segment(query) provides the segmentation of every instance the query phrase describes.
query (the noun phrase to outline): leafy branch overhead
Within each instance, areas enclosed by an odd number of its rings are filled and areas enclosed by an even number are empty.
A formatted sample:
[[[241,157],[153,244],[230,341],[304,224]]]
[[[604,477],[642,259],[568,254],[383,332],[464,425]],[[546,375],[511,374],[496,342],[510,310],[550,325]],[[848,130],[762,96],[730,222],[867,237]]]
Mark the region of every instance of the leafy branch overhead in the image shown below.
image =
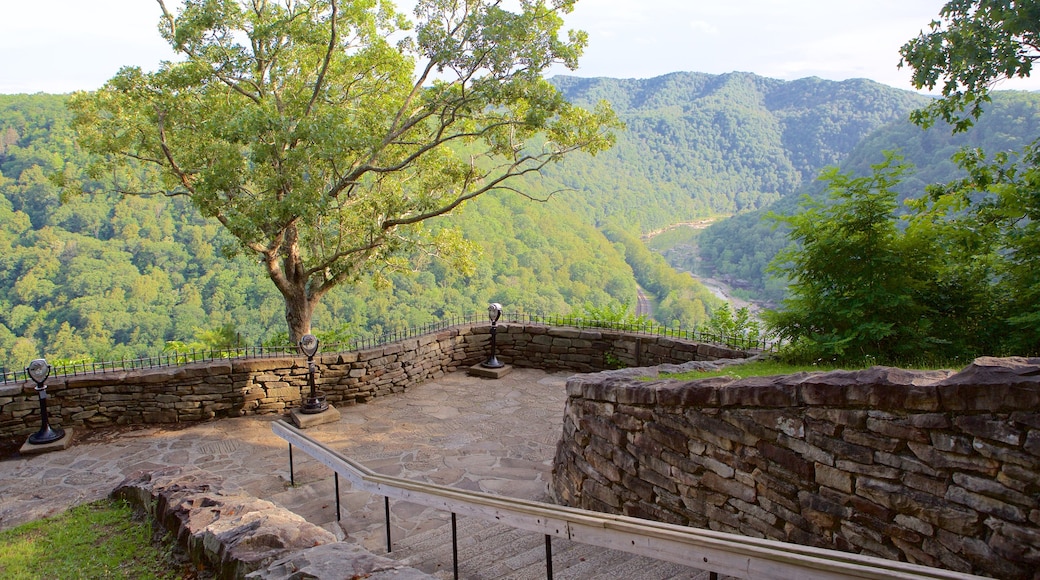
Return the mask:
[[[952,124],[957,131],[967,130],[981,114],[983,104],[989,102],[989,91],[999,80],[1029,77],[1034,63],[1040,58],[1040,0],[955,0],[946,3],[940,12],[939,19],[931,21],[928,33],[924,32],[901,47],[901,66],[909,66],[913,72],[912,82],[915,88],[931,90],[941,85],[942,98],[914,114],[914,121],[926,127],[938,119]]]
[[[583,32],[561,35],[562,16],[572,11],[575,0],[523,0],[515,13],[495,1],[419,0],[414,26],[388,2],[329,0],[272,1],[188,0],[175,15],[161,0],[160,32],[181,57],[151,73],[125,67],[98,92],[77,94],[72,102],[81,145],[97,155],[91,176],[115,175],[122,193],[185,195],[207,216],[217,219],[260,261],[285,300],[287,321],[293,338],[309,330],[312,307],[334,286],[350,282],[416,248],[424,247],[448,254],[468,251],[456,235],[428,236],[422,223],[451,212],[467,201],[492,190],[515,190],[516,177],[534,173],[576,151],[595,153],[610,147],[619,121],[605,103],[586,110],[571,105],[541,75],[553,64],[575,67],[587,40]]]
[[[792,247],[778,255],[772,268],[792,280],[783,310],[766,315],[775,329],[790,342],[786,353],[793,357],[903,361],[913,358],[968,358],[985,354],[1035,355],[1040,349],[1040,317],[1036,312],[1040,281],[1037,259],[1039,244],[1040,140],[1035,139],[1016,152],[1000,151],[989,156],[980,148],[965,148],[951,158],[965,176],[947,183],[930,185],[901,211],[895,190],[908,169],[889,154],[883,164],[873,166],[872,176],[858,178],[832,170],[824,173],[831,199],[826,203],[808,203],[799,214],[779,219],[791,227]],[[932,89],[941,82],[943,97],[915,113],[912,120],[926,129],[938,119],[951,124],[954,134],[972,128],[990,99],[990,89],[999,80],[1030,75],[1032,65],[1040,56],[1040,3],[1035,0],[952,0],[945,5],[930,31],[903,45],[903,63],[913,68],[915,87]]]

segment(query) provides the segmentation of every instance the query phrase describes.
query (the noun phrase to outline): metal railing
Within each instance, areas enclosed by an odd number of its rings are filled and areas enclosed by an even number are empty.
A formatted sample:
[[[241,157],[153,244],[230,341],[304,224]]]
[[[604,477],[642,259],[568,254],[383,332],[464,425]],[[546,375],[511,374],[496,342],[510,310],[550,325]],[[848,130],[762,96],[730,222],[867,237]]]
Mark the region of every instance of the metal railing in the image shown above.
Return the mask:
[[[389,499],[393,498],[447,511],[452,515],[453,564],[458,578],[456,513],[519,529],[545,534],[547,577],[552,578],[551,537],[561,537],[576,542],[653,558],[732,577],[766,580],[786,580],[791,578],[827,580],[858,578],[865,579],[944,580],[982,578],[977,576],[874,557],[670,524],[464,490],[379,474],[310,437],[289,423],[281,420],[272,423],[273,433],[289,443],[290,477],[294,486],[292,453],[295,446],[334,471],[337,521],[340,517],[339,476],[345,477],[355,489],[385,497],[387,552],[391,551]]]
[[[779,347],[779,342],[744,336],[728,336],[675,326],[669,326],[652,321],[639,323],[620,321],[605,321],[575,316],[518,314],[509,320],[516,323],[534,323],[555,326],[567,326],[583,329],[597,328],[645,335],[667,337],[714,344],[742,350],[756,350],[774,352]]]
[[[298,354],[297,346],[293,345],[269,346],[259,345],[210,350],[171,351],[134,359],[57,363],[52,365],[52,376],[73,376],[118,371],[127,371],[168,367],[208,361],[248,358],[266,358]],[[601,329],[703,342],[744,350],[776,351],[777,344],[771,341],[755,340],[744,337],[729,337],[651,322],[639,323],[605,321],[573,316],[516,313],[504,316],[500,323],[537,324],[572,327],[582,329]],[[486,313],[448,317],[438,322],[359,337],[344,342],[324,344],[321,349],[327,353],[348,352],[373,348],[457,327],[488,322]],[[28,381],[29,377],[25,369],[9,371],[6,366],[0,368],[2,384]]]

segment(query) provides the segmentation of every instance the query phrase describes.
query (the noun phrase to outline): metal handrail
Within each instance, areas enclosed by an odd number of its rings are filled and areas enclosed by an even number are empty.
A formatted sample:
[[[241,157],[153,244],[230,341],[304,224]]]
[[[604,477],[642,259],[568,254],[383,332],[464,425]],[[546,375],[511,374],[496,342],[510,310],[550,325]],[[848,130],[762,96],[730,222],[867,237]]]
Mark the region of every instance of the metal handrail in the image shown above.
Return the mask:
[[[547,541],[551,537],[563,537],[575,542],[622,551],[738,578],[785,580],[791,578],[828,580],[856,578],[870,579],[945,580],[981,578],[977,576],[874,557],[689,527],[459,489],[379,474],[310,437],[289,423],[280,420],[272,423],[272,432],[289,443],[290,459],[294,445],[334,471],[337,477],[343,475],[358,490],[414,503],[546,535]],[[389,551],[389,520],[387,534]]]
[[[220,360],[266,358],[299,354],[295,345],[255,346],[207,350],[173,351],[140,358],[105,361],[77,362],[53,365],[52,377],[71,376],[178,366],[200,362]],[[739,349],[770,351],[776,350],[777,344],[771,341],[754,340],[743,337],[729,337],[678,327],[671,327],[651,322],[639,323],[608,321],[572,316],[515,313],[504,317],[503,322],[541,324],[572,327],[582,329],[600,329],[705,342]],[[440,322],[351,339],[345,342],[325,345],[322,350],[327,353],[349,352],[382,346],[431,333],[488,321],[484,313],[449,318]],[[9,371],[5,365],[0,370],[0,383],[28,382],[29,378],[25,370]]]

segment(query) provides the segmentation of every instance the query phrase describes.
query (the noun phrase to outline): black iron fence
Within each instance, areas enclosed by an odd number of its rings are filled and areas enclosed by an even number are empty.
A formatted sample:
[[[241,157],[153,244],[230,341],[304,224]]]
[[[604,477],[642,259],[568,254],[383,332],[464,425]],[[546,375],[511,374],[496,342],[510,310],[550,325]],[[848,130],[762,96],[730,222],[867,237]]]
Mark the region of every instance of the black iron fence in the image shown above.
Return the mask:
[[[269,346],[259,345],[210,350],[169,351],[141,358],[103,361],[56,363],[52,365],[52,376],[67,376],[168,367],[217,360],[249,358],[266,358],[300,354],[296,345]],[[552,326],[563,326],[584,329],[598,328],[652,336],[668,337],[712,344],[745,350],[775,351],[778,343],[746,337],[729,337],[650,322],[640,323],[605,321],[572,316],[525,314],[504,315],[499,323],[542,324]],[[326,353],[347,352],[368,349],[460,326],[489,322],[486,313],[450,317],[439,322],[355,338],[345,342],[322,344],[322,351]],[[9,370],[0,366],[3,384],[29,381],[27,370]]]
[[[780,343],[755,337],[739,336],[728,336],[675,326],[668,326],[653,321],[642,323],[607,321],[573,316],[520,314],[510,318],[512,322],[574,327],[580,329],[599,328],[653,336],[676,338],[696,342],[706,343],[744,350],[757,350],[774,353]]]

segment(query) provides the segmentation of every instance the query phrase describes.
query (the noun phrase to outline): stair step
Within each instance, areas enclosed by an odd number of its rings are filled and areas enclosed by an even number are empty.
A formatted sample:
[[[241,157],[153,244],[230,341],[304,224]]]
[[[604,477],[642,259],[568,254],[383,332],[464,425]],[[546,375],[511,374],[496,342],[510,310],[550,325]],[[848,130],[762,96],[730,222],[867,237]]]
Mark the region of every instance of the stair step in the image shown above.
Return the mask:
[[[457,517],[460,579],[473,580],[509,579],[514,580],[538,580],[546,578],[545,545],[544,535],[520,530],[470,517]],[[649,558],[577,543],[561,538],[552,538],[554,578],[558,580],[613,580],[627,578],[639,578],[645,580],[709,580],[708,572]],[[443,579],[453,579],[451,528],[449,524],[394,540],[393,551],[388,556],[406,565]]]

